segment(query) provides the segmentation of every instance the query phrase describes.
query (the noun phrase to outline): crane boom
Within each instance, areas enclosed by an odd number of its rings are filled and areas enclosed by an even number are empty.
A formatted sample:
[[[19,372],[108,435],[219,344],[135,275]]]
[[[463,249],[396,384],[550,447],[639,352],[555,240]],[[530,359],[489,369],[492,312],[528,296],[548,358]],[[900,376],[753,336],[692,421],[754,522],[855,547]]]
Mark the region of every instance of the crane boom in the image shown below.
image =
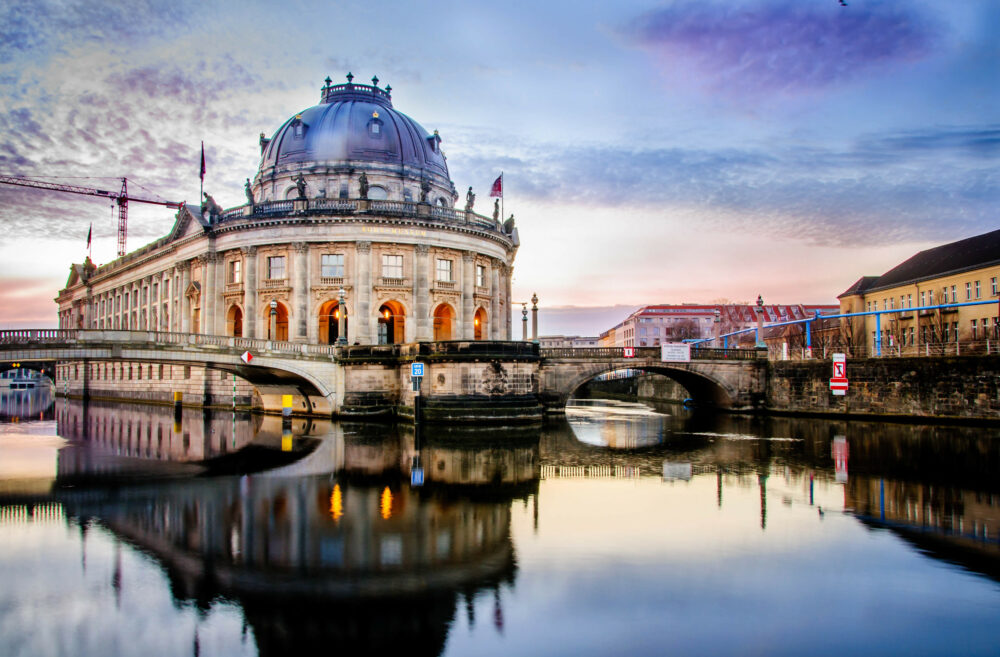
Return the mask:
[[[183,202],[172,202],[129,196],[127,190],[127,179],[122,177],[122,187],[120,192],[115,192],[79,186],[56,183],[26,178],[6,176],[0,176],[0,183],[77,194],[103,197],[114,200],[118,206],[118,217],[119,221],[118,236],[118,257],[125,255],[125,249],[127,229],[127,206],[129,201],[179,208],[183,205]]]

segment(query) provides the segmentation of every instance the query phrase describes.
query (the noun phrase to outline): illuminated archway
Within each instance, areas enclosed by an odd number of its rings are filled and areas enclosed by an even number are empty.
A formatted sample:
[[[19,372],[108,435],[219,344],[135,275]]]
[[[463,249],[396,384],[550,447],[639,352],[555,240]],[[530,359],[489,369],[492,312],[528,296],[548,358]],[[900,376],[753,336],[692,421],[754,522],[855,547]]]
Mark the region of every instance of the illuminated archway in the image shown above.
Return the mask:
[[[398,301],[387,301],[378,308],[377,344],[395,344],[405,342],[405,309]]]
[[[474,340],[483,340],[488,336],[487,315],[486,311],[481,307],[476,310],[473,323],[474,325]]]
[[[230,308],[227,314],[226,325],[226,329],[227,335],[238,337],[243,337],[243,313],[239,306],[233,304]]]
[[[272,335],[271,322],[271,311],[270,302],[264,304],[263,315],[267,335],[267,339],[281,341],[288,341],[288,311],[286,306],[280,302],[276,302],[276,318],[274,335]]]
[[[329,300],[321,305],[318,313],[319,325],[319,342],[329,344],[335,344],[340,335],[339,331],[340,327],[341,308],[338,300]],[[348,320],[348,316],[346,304],[343,309],[344,317],[344,330],[346,339],[348,332],[347,324]]]
[[[452,307],[446,303],[442,303],[435,308],[433,315],[433,332],[435,341],[449,340],[453,339],[453,329],[455,313]]]

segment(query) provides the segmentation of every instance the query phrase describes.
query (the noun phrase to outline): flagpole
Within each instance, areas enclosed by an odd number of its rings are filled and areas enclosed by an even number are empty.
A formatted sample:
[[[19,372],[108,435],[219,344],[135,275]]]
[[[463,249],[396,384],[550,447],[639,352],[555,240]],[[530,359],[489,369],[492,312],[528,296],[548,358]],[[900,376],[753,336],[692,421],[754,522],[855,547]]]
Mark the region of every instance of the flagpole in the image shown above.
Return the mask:
[[[204,178],[206,170],[205,163],[204,143],[202,140],[201,145],[201,152],[200,175],[200,182],[199,207],[204,203],[204,195],[203,188]]]
[[[504,195],[503,174],[502,170],[500,175],[501,185],[500,189],[501,211],[501,215],[500,220],[502,224],[504,220]]]

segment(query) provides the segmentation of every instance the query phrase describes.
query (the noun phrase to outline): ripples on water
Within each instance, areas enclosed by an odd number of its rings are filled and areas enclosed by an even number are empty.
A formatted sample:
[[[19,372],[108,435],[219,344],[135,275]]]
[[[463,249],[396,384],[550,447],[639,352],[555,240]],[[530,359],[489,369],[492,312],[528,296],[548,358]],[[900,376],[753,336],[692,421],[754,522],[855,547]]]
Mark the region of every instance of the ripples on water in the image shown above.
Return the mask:
[[[1000,492],[997,481],[1000,453],[993,429],[706,415],[680,408],[594,401],[567,408],[567,420],[538,429],[424,428],[418,437],[410,426],[294,420],[185,410],[179,418],[168,408],[57,401],[56,409],[0,425],[0,655],[486,654],[523,655],[795,654],[997,654],[994,626],[1000,615]]]

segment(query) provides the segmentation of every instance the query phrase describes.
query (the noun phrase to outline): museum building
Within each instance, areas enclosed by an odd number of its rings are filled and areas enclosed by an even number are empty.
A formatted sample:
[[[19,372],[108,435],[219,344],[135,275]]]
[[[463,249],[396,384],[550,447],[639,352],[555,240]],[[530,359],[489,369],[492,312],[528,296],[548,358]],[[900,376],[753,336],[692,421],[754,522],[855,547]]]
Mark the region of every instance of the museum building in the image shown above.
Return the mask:
[[[474,212],[475,197],[470,186],[461,209],[437,130],[432,134],[392,106],[391,87],[355,83],[350,73],[344,85],[325,80],[319,104],[294,114],[270,138],[260,135],[261,161],[253,180],[246,179],[246,204],[225,211],[207,193],[201,208],[181,206],[169,235],[98,268],[90,260],[72,266],[67,284],[57,298],[60,328],[151,330],[222,335],[316,343],[383,344],[424,341],[510,339],[512,268],[519,241],[512,217],[503,223],[495,205],[490,216]]]

